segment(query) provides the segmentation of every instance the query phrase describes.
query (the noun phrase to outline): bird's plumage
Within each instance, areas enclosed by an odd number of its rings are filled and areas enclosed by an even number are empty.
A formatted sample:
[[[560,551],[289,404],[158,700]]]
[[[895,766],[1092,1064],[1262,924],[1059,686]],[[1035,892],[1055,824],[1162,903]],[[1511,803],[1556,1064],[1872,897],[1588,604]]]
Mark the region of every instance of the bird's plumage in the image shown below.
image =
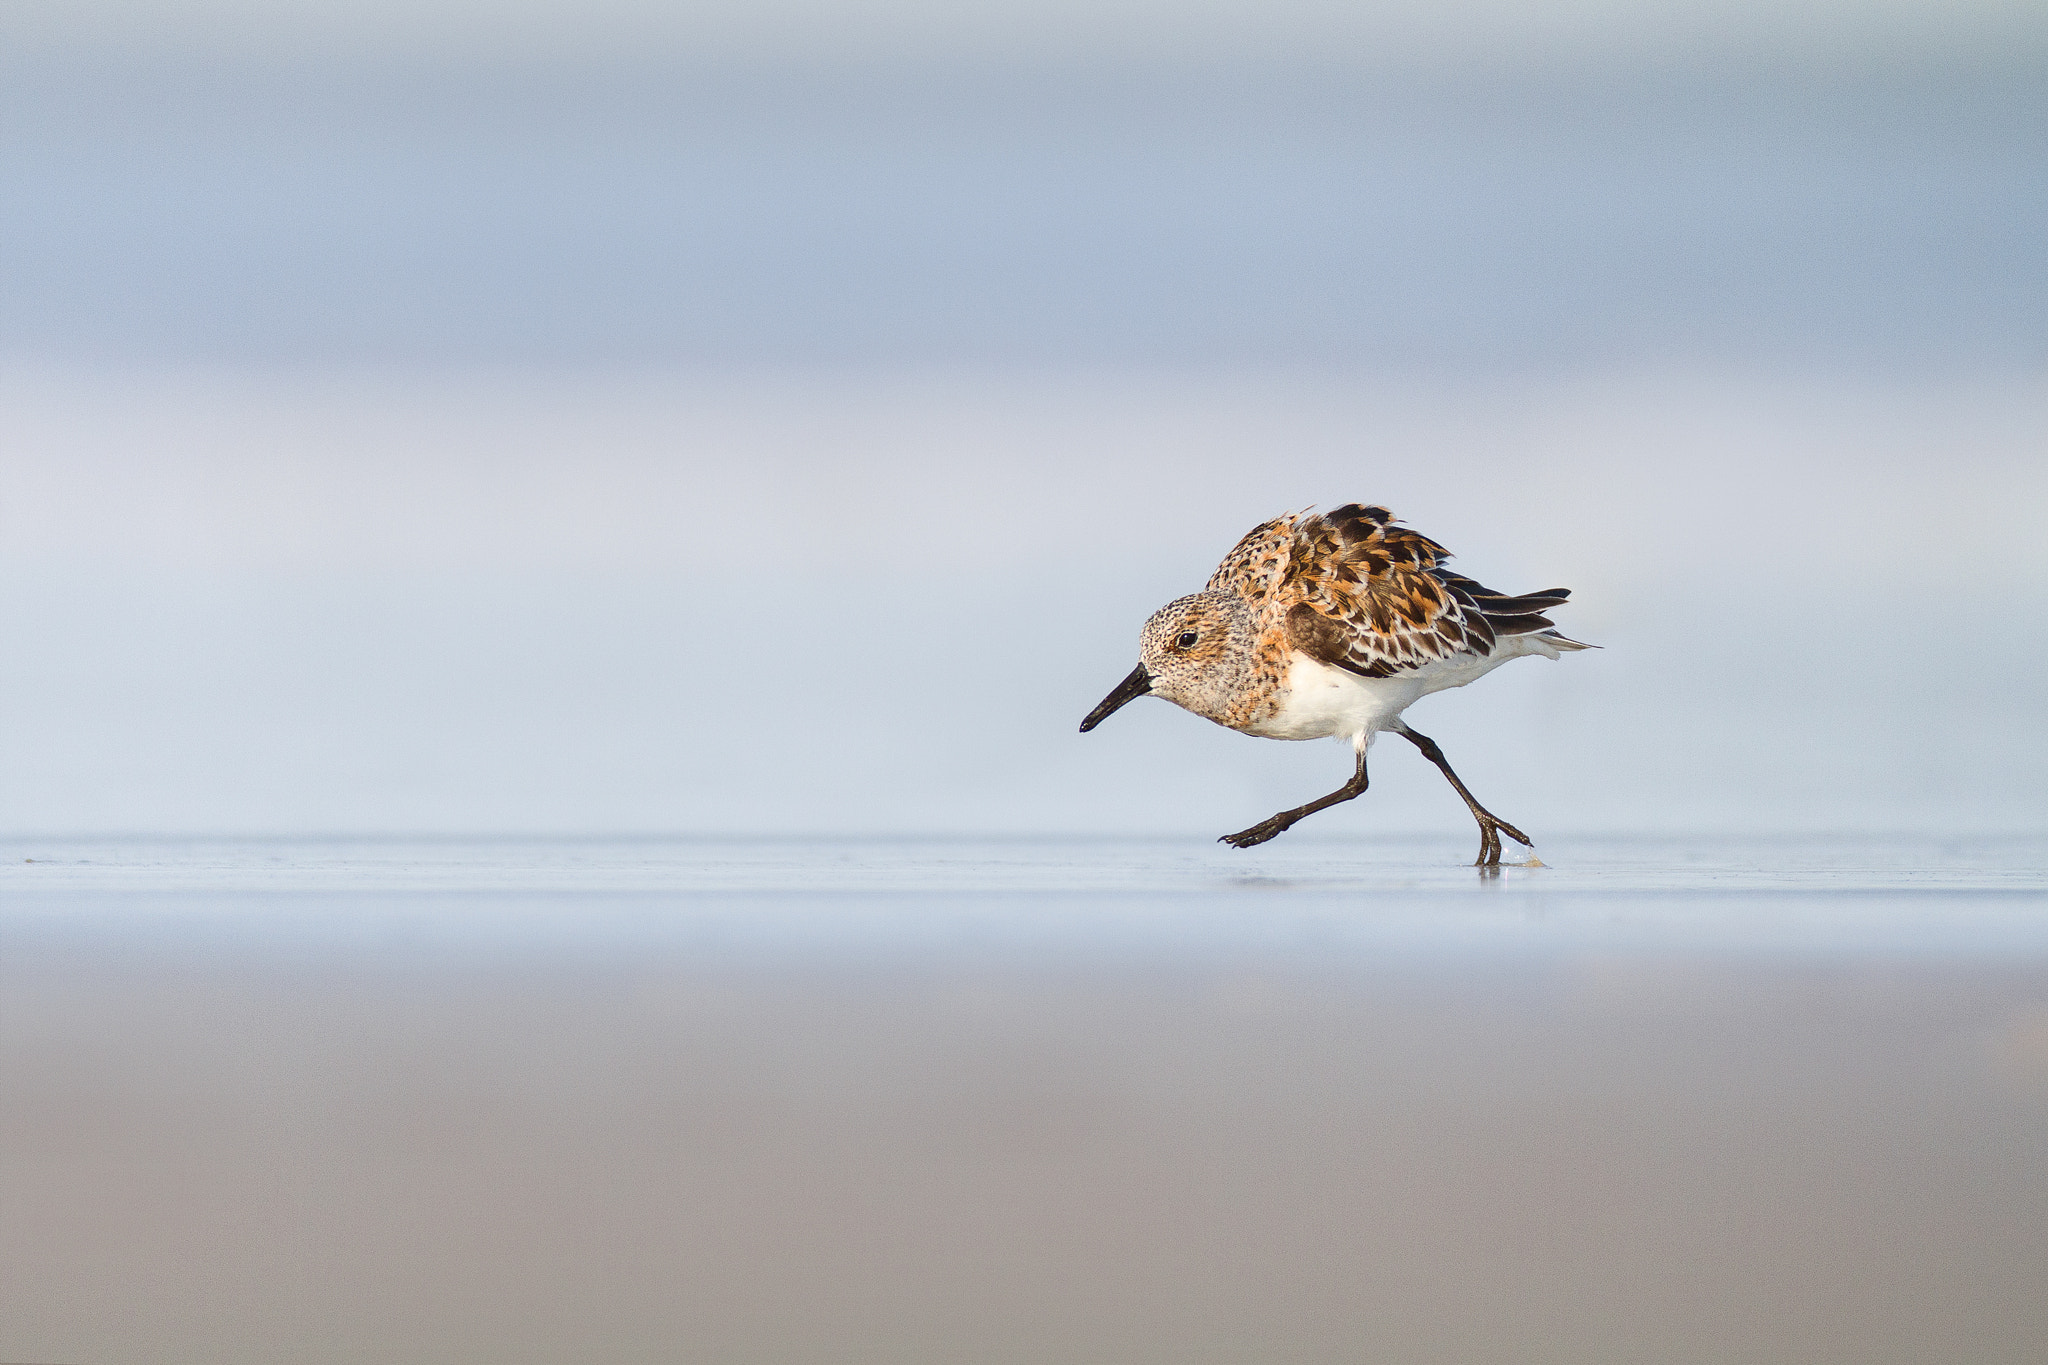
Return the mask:
[[[1305,512],[1278,517],[1254,529],[1228,554],[1208,581],[1209,590],[1227,590],[1242,596],[1260,618],[1261,636],[1271,633],[1312,660],[1372,679],[1429,671],[1432,665],[1487,660],[1509,636],[1540,635],[1558,651],[1586,647],[1557,633],[1544,613],[1568,599],[1566,588],[1518,596],[1502,595],[1442,566],[1452,556],[1440,544],[1401,524],[1383,507],[1351,504],[1324,514]]]
[[[1375,733],[1392,730],[1415,743],[1458,789],[1482,827],[1481,863],[1498,863],[1502,831],[1527,844],[1527,838],[1477,805],[1433,743],[1401,723],[1401,713],[1423,695],[1470,683],[1510,659],[1536,653],[1551,658],[1591,647],[1560,634],[1547,615],[1570,597],[1565,588],[1507,596],[1444,567],[1451,554],[1438,543],[1399,523],[1385,507],[1351,503],[1324,514],[1305,510],[1258,525],[1225,556],[1203,591],[1171,602],[1148,619],[1140,637],[1140,665],[1081,724],[1084,732],[1139,695],[1156,695],[1244,734],[1280,739],[1349,738],[1357,752],[1355,777],[1340,792],[1225,838],[1242,848],[1266,841],[1308,814],[1365,791],[1365,752]]]

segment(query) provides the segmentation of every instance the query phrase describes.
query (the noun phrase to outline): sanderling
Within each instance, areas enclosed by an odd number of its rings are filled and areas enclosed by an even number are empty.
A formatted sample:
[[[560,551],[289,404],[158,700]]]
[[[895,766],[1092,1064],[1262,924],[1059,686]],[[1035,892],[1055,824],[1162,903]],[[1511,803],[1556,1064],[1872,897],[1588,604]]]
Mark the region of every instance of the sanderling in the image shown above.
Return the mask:
[[[1499,865],[1502,833],[1531,848],[1531,839],[1479,805],[1435,744],[1400,721],[1401,713],[1424,695],[1470,683],[1510,659],[1592,648],[1558,633],[1544,613],[1567,601],[1566,588],[1507,597],[1441,566],[1452,556],[1440,545],[1397,522],[1386,508],[1352,504],[1324,514],[1303,511],[1255,527],[1223,560],[1202,592],[1180,598],[1157,611],[1141,630],[1139,666],[1080,723],[1085,733],[1129,701],[1149,693],[1248,735],[1280,739],[1349,738],[1357,756],[1352,780],[1328,795],[1221,839],[1242,849],[1269,841],[1306,816],[1364,793],[1367,783],[1366,753],[1375,733],[1389,730],[1409,740],[1447,777],[1479,823],[1482,845],[1475,866]]]

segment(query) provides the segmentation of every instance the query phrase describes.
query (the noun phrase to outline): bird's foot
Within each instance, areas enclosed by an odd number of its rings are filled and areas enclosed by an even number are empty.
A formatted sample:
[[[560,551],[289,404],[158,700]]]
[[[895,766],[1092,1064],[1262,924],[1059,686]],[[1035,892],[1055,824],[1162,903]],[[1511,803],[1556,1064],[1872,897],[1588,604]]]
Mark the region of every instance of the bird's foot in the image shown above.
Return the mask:
[[[1479,824],[1482,839],[1479,855],[1475,860],[1474,867],[1496,867],[1500,865],[1502,850],[1500,834],[1504,833],[1526,847],[1533,849],[1533,841],[1513,826],[1482,810],[1476,810],[1474,814]]]
[[[1240,849],[1249,848],[1268,841],[1289,829],[1293,821],[1277,815],[1239,832],[1222,836],[1218,840]]]

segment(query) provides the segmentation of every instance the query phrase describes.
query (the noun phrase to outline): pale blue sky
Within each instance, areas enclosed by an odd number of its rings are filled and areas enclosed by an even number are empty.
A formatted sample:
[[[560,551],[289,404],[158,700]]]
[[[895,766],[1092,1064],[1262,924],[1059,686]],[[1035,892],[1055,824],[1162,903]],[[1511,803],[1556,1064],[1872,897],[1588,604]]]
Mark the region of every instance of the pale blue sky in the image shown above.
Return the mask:
[[[478,6],[11,5],[0,18],[0,639],[0,830],[1153,830],[1219,833],[1335,785],[1346,765],[1335,748],[1253,742],[1153,705],[1083,739],[1077,720],[1129,666],[1137,626],[1261,518],[1315,501],[1385,500],[1496,587],[1577,589],[1566,625],[1609,650],[1515,668],[1417,710],[1490,804],[1531,828],[2039,827],[2048,569],[2034,525],[2048,440],[2048,96],[2040,6]],[[1459,827],[1465,815],[1427,767],[1390,754],[1347,830]]]
[[[1435,370],[1657,361],[2027,368],[2048,359],[2048,160],[2048,24],[2034,6],[1108,6],[198,5],[12,6],[0,101],[0,169],[12,187],[0,223],[0,354],[73,360],[287,363],[1406,365]]]
[[[975,56],[1329,60],[1462,62],[1495,59],[1632,60],[1705,48],[1743,55],[1769,50],[1831,60],[1934,50],[2003,51],[2048,39],[2048,16],[2023,0],[1664,0],[1551,0],[1541,4],[1456,0],[1423,6],[1392,0],[702,0],[682,4],[657,0],[15,0],[0,17],[0,30],[14,47],[139,46],[278,54],[294,50],[465,59],[481,53],[598,56],[627,52],[681,58],[957,59]]]

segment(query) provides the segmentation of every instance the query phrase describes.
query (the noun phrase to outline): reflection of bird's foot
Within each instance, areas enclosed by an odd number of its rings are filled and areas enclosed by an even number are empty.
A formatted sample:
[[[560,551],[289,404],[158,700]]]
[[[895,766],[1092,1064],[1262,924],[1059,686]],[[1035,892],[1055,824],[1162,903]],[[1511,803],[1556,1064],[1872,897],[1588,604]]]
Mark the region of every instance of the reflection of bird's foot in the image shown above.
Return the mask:
[[[1500,834],[1504,833],[1526,847],[1533,849],[1533,842],[1524,834],[1514,827],[1484,811],[1474,811],[1480,827],[1482,842],[1478,857],[1473,865],[1483,867],[1496,867],[1500,864],[1502,851]]]
[[[1240,849],[1248,848],[1269,841],[1287,830],[1292,823],[1277,815],[1241,831],[1220,837],[1219,841]]]

